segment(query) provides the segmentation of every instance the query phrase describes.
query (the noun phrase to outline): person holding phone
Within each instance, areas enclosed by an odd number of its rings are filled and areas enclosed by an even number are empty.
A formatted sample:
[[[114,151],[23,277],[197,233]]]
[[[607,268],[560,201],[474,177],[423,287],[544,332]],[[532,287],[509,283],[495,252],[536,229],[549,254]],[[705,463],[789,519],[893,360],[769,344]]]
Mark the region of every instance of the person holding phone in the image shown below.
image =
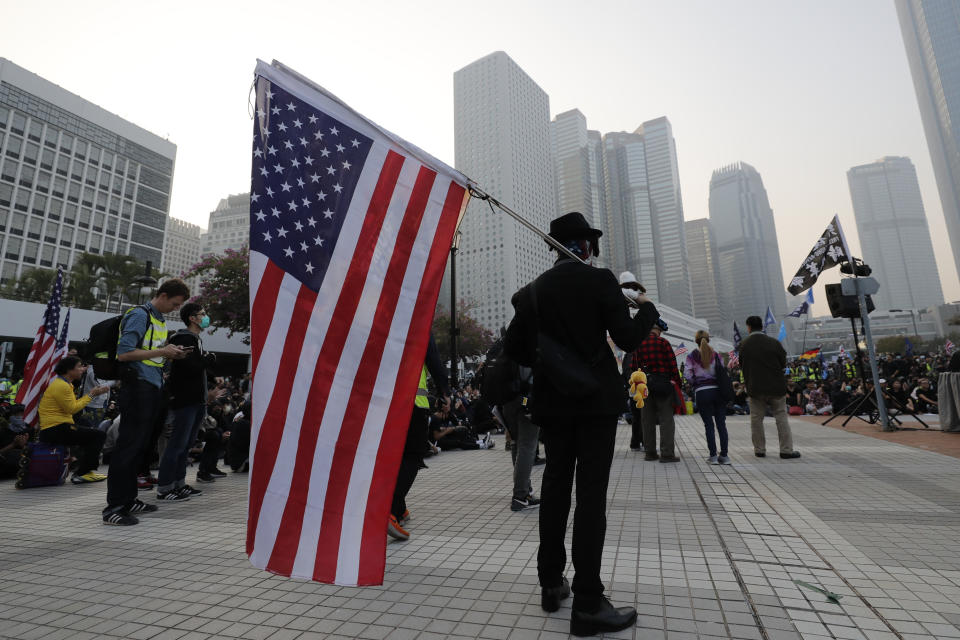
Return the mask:
[[[210,324],[210,318],[201,305],[191,302],[181,306],[180,316],[186,327],[176,332],[169,340],[170,344],[181,348],[186,357],[171,362],[167,387],[170,398],[169,409],[172,415],[172,430],[161,460],[158,473],[157,500],[167,502],[181,502],[203,493],[186,483],[187,456],[191,444],[196,440],[199,428],[206,414],[208,395],[218,397],[226,391],[218,387],[211,393],[207,381],[207,371],[216,364],[216,355],[203,349],[201,334]],[[198,472],[198,480],[202,474]]]

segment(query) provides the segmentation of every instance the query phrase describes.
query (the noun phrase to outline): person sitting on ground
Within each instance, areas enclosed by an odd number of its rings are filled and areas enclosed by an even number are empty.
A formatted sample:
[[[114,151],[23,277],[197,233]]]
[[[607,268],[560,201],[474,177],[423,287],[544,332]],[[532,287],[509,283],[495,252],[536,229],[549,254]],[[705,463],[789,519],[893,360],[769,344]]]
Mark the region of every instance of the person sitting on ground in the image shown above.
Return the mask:
[[[441,404],[438,411],[433,414],[430,425],[430,437],[442,451],[455,449],[472,450],[481,449],[476,437],[472,436],[468,427],[464,425],[459,425],[456,419],[450,412],[450,403],[449,399]]]
[[[107,393],[110,389],[107,385],[96,386],[78,400],[74,394],[73,385],[83,378],[86,368],[79,358],[69,356],[62,359],[54,369],[56,376],[44,392],[38,407],[38,413],[40,429],[39,438],[43,443],[72,446],[79,452],[77,466],[70,482],[76,484],[104,481],[108,476],[96,472],[99,465],[100,454],[106,435],[96,428],[79,427],[74,422],[73,416],[84,408],[92,398]]]
[[[919,385],[913,389],[911,395],[916,413],[936,413],[939,411],[937,390],[933,387],[929,378],[924,377],[919,379]]]
[[[22,420],[23,405],[14,405],[9,409],[19,412],[20,421],[15,423],[12,419],[13,415],[8,415],[7,422],[0,427],[0,479],[13,478],[17,475],[21,456],[31,436],[31,431]]]
[[[796,382],[792,380],[787,380],[787,387],[786,404],[790,415],[802,415],[806,403],[803,392],[799,387]]]
[[[732,405],[731,405],[736,415],[749,415],[749,405],[745,385],[739,382],[733,382],[734,394],[734,399]]]
[[[807,400],[806,411],[811,415],[828,415],[832,413],[832,407],[829,395],[826,392],[823,385],[817,386],[812,381],[808,383],[808,387],[814,385],[807,395]]]

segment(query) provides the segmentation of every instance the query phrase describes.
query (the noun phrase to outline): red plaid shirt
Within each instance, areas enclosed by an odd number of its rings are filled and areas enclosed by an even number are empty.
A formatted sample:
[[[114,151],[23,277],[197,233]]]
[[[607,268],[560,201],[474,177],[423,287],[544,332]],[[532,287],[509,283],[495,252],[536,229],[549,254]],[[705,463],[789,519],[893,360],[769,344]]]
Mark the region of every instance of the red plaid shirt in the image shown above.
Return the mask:
[[[660,336],[655,336],[652,332],[632,354],[633,370],[640,368],[647,374],[654,373],[669,377],[673,381],[679,384],[680,380],[679,370],[673,349],[668,341]]]

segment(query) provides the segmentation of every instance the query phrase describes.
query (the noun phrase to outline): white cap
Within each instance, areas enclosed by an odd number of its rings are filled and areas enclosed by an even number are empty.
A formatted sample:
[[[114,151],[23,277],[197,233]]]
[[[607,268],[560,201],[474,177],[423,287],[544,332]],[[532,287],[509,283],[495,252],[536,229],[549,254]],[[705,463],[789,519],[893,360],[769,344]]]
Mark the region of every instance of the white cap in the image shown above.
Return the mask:
[[[619,284],[623,285],[627,283],[636,283],[637,281],[636,277],[631,273],[633,272],[625,271],[620,274],[619,279]]]

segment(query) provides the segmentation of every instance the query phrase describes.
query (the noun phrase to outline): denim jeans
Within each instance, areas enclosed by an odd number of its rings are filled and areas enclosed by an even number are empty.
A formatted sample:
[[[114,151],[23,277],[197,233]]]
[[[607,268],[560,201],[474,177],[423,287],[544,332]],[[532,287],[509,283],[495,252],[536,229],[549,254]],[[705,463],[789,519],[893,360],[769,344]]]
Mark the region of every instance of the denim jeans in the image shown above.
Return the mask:
[[[196,439],[198,430],[205,414],[205,405],[199,404],[171,410],[172,418],[172,429],[160,463],[158,475],[158,492],[165,493],[175,489],[179,489],[185,485],[186,470],[189,447]]]
[[[719,455],[728,456],[728,432],[726,428],[726,404],[722,399],[718,388],[696,390],[696,397],[697,407],[704,424],[706,439],[710,457],[718,454],[714,429],[719,433],[720,445]]]

